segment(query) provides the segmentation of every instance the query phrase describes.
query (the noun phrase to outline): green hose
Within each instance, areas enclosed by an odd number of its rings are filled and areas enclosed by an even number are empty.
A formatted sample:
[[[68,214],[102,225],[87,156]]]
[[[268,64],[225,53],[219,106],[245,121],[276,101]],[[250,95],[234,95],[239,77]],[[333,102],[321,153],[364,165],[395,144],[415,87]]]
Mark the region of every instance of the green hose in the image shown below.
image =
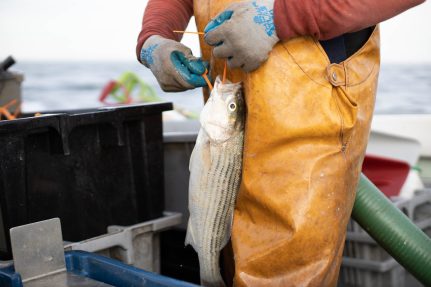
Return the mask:
[[[373,238],[396,260],[408,270],[415,277],[426,286],[431,286],[431,239],[414,224],[382,194],[374,184],[361,174],[355,202],[352,214],[352,218],[358,222],[369,234]]]

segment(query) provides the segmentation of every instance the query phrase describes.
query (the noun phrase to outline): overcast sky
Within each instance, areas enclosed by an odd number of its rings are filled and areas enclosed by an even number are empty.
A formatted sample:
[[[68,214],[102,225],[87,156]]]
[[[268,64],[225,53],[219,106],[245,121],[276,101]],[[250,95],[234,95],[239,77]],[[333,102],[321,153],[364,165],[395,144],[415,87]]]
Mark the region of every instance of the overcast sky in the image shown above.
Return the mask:
[[[70,0],[66,1],[52,0],[0,0],[0,60],[11,54],[19,61],[30,60],[60,60],[134,61],[136,39],[140,29],[142,16],[147,0]],[[411,62],[422,63],[431,63],[431,0],[392,19],[382,23],[382,61],[407,63]],[[196,36],[190,35],[185,38],[185,43],[193,48],[194,53],[198,53],[197,41]],[[189,30],[195,30],[194,26],[189,26]]]

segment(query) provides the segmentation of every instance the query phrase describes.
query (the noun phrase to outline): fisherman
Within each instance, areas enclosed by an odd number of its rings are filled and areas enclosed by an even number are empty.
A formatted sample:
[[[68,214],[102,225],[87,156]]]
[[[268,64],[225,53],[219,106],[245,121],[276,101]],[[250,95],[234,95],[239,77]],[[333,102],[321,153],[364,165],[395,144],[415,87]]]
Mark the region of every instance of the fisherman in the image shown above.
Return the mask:
[[[137,47],[138,60],[152,71],[163,90],[176,92],[203,86],[206,99],[209,93],[202,75],[209,69],[212,77],[222,74],[225,60],[229,67],[228,78],[233,82],[243,82],[247,111],[241,188],[236,202],[231,240],[234,256],[235,272],[233,281],[235,286],[336,286],[347,226],[355,198],[355,192],[368,138],[374,105],[379,69],[379,29],[377,24],[423,2],[419,0],[391,1],[359,0],[274,0],[237,1],[231,0],[149,0],[144,16]],[[184,30],[194,14],[198,29],[206,34],[200,38],[202,58],[194,57],[190,49],[180,43],[181,36],[173,30]]]

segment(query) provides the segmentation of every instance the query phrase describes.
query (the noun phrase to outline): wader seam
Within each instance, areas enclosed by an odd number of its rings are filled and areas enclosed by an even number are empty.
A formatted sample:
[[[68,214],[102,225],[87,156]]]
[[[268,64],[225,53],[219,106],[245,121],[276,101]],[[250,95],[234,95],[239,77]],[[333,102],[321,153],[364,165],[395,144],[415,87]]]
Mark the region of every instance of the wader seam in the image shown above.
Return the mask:
[[[362,81],[354,83],[355,84],[350,84],[347,86],[352,87],[353,87],[361,84],[368,80],[368,79],[373,73],[375,69],[376,65],[377,64],[373,64],[373,65],[370,71],[364,78]]]
[[[319,82],[312,78],[303,68],[296,60],[294,56],[290,53],[289,49],[283,44],[282,45],[283,47],[289,55],[290,57],[300,69],[307,77],[315,83],[326,88],[331,88],[331,86],[332,85],[328,84],[327,85]],[[329,81],[327,82],[329,83]]]

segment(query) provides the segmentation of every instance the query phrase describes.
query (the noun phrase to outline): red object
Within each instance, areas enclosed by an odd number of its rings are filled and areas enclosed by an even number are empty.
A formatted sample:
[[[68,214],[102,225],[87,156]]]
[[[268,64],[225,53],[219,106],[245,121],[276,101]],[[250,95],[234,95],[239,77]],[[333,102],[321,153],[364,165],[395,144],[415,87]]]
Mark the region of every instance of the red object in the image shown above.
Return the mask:
[[[387,158],[370,155],[366,155],[364,161],[362,168],[362,172],[384,193],[387,197],[398,196],[410,170],[409,164],[405,162]]]
[[[119,85],[123,90],[125,97],[125,101],[121,103],[124,104],[128,104],[132,103],[132,100],[130,96],[130,92],[128,91],[124,85],[114,80],[110,80],[104,87],[99,97],[99,101],[105,104],[108,104],[107,99],[110,95],[113,90]]]
[[[324,40],[336,37],[345,33],[354,32],[374,25],[392,17],[412,7],[424,2],[424,0],[336,0],[329,1],[325,0],[275,0],[274,11],[274,20],[278,37],[284,41],[297,36],[311,36],[319,40]],[[137,58],[140,62],[140,51],[146,39],[153,35],[159,35],[171,39],[179,41],[183,35],[172,32],[175,30],[185,30],[190,19],[193,15],[193,0],[149,0],[145,11],[136,49]]]
[[[115,87],[117,83],[116,81],[112,80],[105,85],[99,97],[99,101],[103,103],[106,103],[106,99],[110,94],[111,92]]]

